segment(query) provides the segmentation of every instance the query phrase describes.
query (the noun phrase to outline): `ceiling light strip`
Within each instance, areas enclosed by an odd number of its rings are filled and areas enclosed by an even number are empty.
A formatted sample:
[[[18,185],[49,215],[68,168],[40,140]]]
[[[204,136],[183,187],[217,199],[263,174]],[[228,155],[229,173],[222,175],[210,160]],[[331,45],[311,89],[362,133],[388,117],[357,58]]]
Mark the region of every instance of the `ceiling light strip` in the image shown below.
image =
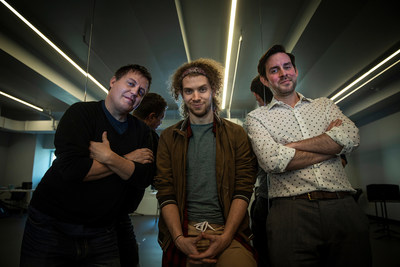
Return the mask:
[[[175,0],[175,4],[177,12],[182,37],[186,55],[188,63],[189,62],[191,61],[191,59],[188,45],[186,32],[185,30],[183,18],[180,2],[179,0]]]
[[[236,11],[237,0],[232,0],[230,16],[229,30],[228,41],[226,57],[225,69],[225,73],[223,91],[222,105],[222,109],[225,109],[226,97],[227,92],[227,88],[229,73],[230,60],[231,56],[232,44],[234,27]]]
[[[103,86],[89,74],[86,72],[77,64],[60,49],[43,34],[34,26],[11,6],[5,1],[4,0],[0,0],[1,4],[2,3],[12,12],[29,27],[37,34],[55,50],[71,64],[80,72],[86,77],[89,75],[89,78],[101,89],[106,93],[108,93],[108,90]]]
[[[398,50],[375,66],[365,73],[360,77],[347,86],[332,97],[329,99],[333,100],[337,98],[363,79],[374,71],[380,67],[395,56],[400,53],[400,49]]]
[[[18,102],[30,107],[37,110],[41,112],[43,112],[43,109],[27,102],[15,97],[1,91],[0,90],[0,95],[2,95],[11,99]]]
[[[398,60],[398,61],[394,63],[376,75],[358,87],[340,99],[335,102],[335,104],[339,103],[340,102],[352,94],[357,91],[365,85],[367,84],[385,72],[400,62],[400,60]]]
[[[237,67],[238,65],[241,48],[242,39],[242,35],[241,35],[238,42],[238,49],[236,57],[234,73],[232,84],[232,87],[230,97],[229,105],[228,109],[228,113],[229,117],[227,118],[230,118],[230,113],[232,102],[232,101],[234,90],[236,79],[237,71]]]

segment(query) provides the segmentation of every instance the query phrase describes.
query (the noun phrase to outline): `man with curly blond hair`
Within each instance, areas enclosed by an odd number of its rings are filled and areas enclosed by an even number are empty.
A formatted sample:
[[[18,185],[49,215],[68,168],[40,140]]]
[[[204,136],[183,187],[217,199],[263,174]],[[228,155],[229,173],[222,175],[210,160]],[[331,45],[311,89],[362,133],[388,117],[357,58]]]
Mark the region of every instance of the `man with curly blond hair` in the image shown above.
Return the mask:
[[[216,266],[257,266],[249,241],[252,237],[247,209],[252,194],[256,172],[256,159],[253,153],[246,133],[242,127],[218,116],[219,108],[218,96],[223,83],[223,67],[212,59],[199,59],[183,65],[172,75],[171,93],[178,102],[182,98],[181,111],[184,119],[163,131],[160,138],[157,156],[157,173],[155,184],[158,191],[157,195],[162,215],[159,222],[159,243],[163,250],[163,266],[184,266],[216,264]]]

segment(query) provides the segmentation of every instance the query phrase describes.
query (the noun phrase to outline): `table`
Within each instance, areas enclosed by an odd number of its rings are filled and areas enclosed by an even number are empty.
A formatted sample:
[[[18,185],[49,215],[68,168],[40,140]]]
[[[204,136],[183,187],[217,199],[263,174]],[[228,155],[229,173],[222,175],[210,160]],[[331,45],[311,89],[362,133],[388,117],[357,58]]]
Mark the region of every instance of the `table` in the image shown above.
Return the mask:
[[[3,203],[7,206],[10,206],[19,209],[23,209],[21,210],[27,209],[28,206],[34,189],[18,189],[20,188],[11,189],[5,188],[7,189],[0,189],[0,195],[4,194],[5,193],[10,193],[11,195],[9,199],[3,199]],[[17,194],[12,194],[15,193],[26,193],[22,197]]]

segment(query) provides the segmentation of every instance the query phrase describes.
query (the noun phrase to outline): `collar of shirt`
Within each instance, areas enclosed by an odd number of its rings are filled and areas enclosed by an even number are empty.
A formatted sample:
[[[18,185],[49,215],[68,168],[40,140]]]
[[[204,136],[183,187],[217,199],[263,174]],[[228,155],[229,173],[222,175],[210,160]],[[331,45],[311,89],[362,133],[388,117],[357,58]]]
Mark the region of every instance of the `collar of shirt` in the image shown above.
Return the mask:
[[[266,107],[269,110],[276,106],[288,106],[287,104],[283,102],[278,100],[274,97],[273,97],[271,101]],[[298,94],[299,98],[298,104],[297,102],[296,105],[305,101],[309,102],[313,102],[313,99],[308,98],[301,94],[302,93],[296,92]]]

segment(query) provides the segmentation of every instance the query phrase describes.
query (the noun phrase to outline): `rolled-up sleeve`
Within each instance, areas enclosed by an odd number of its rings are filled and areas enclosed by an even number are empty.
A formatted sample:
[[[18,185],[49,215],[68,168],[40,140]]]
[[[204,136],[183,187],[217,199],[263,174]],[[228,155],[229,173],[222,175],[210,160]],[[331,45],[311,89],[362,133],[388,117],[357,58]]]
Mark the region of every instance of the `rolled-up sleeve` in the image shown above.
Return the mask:
[[[333,141],[334,141],[340,145],[343,146],[342,150],[338,155],[342,154],[346,154],[351,152],[360,145],[360,141],[359,130],[353,122],[342,113],[338,106],[334,104],[331,100],[326,100],[330,102],[327,104],[326,115],[329,121],[333,121],[337,119],[341,119],[343,123],[339,126],[335,127],[325,133],[331,137]]]
[[[266,126],[267,122],[263,122],[258,118],[251,113],[249,113],[246,118],[245,127],[247,131],[253,147],[254,152],[256,155],[260,166],[265,172],[269,172],[280,173],[285,172],[286,168],[289,163],[293,158],[295,154],[295,149],[287,147],[281,144],[278,144],[272,137]]]

